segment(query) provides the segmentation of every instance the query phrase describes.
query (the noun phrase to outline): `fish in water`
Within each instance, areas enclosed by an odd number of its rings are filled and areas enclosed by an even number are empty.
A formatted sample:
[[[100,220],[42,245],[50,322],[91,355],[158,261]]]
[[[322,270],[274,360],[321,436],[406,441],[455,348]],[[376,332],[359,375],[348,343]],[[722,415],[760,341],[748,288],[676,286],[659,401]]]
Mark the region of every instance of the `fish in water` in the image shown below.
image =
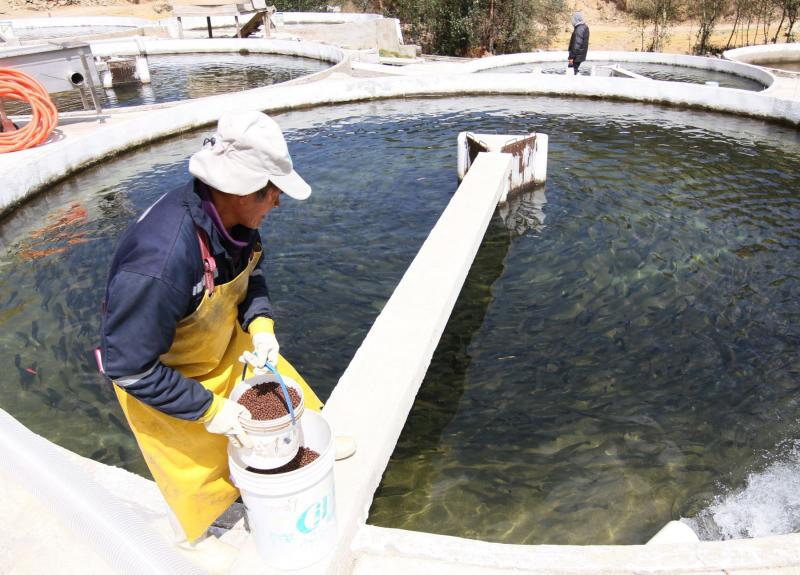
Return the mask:
[[[18,295],[18,291],[16,290],[14,291],[13,291],[8,299],[5,304],[5,305],[9,305],[17,296]]]
[[[96,400],[100,403],[106,403],[107,399],[104,395],[102,387],[96,382],[90,383],[79,383],[80,387],[87,389],[93,394]]]
[[[38,341],[39,339],[39,329],[38,322],[34,320],[31,324],[31,336],[34,340]]]
[[[51,409],[58,407],[58,406],[63,398],[63,395],[51,388],[46,388],[44,392],[40,388],[36,388],[31,392],[42,398],[43,402]]]
[[[66,362],[68,353],[67,348],[65,335],[61,335],[58,344],[50,347],[54,355],[58,360],[62,362]]]
[[[41,344],[37,340],[33,338],[28,334],[20,331],[16,331],[15,333],[22,341],[24,345],[36,348],[41,347]]]
[[[56,318],[58,322],[58,326],[59,330],[64,330],[65,322],[67,318],[63,307],[58,301],[53,307],[53,313]]]
[[[101,413],[98,408],[94,405],[87,401],[76,398],[75,401],[77,409],[91,418],[100,421],[102,418]]]
[[[23,389],[27,390],[37,377],[38,371],[36,363],[29,367],[22,367],[22,362],[21,358],[17,362],[17,356],[15,356],[15,364],[19,373],[21,385]]]
[[[107,448],[103,447],[99,449],[98,449],[90,455],[90,459],[97,461],[100,461],[102,457],[106,455],[108,451]]]
[[[65,387],[74,393],[74,389],[71,385],[69,377],[66,371],[64,370],[60,370],[59,373],[59,378]]]
[[[122,423],[118,417],[111,413],[108,414],[108,417],[109,421],[121,430],[127,433],[129,431],[127,427]]]

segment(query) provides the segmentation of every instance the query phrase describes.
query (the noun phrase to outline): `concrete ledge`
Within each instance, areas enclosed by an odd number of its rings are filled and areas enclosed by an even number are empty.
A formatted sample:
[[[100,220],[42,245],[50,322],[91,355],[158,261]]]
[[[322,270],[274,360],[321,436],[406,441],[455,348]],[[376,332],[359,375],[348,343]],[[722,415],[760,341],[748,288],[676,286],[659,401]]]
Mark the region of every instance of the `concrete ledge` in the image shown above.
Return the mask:
[[[342,50],[334,46],[312,42],[274,39],[190,39],[180,40],[141,37],[121,40],[104,40],[90,43],[94,57],[117,56],[134,56],[140,54],[142,48],[150,55],[201,53],[265,53],[307,57],[335,63],[343,62],[347,57]]]
[[[14,19],[10,20],[14,29],[42,29],[64,27],[88,27],[97,26],[120,27],[132,27],[134,28],[156,26],[160,25],[156,21],[140,18],[114,17],[50,17]]]
[[[394,529],[364,526],[354,543],[354,574],[407,575],[411,573],[442,574],[502,573],[571,574],[680,574],[705,575],[769,573],[800,573],[800,533],[756,539],[657,545],[601,546],[547,545],[526,546],[502,544]]]
[[[723,57],[729,60],[742,63],[757,64],[761,62],[776,61],[791,61],[796,62],[800,61],[800,44],[794,43],[788,43],[784,44],[775,44],[750,46],[729,50],[723,52]]]

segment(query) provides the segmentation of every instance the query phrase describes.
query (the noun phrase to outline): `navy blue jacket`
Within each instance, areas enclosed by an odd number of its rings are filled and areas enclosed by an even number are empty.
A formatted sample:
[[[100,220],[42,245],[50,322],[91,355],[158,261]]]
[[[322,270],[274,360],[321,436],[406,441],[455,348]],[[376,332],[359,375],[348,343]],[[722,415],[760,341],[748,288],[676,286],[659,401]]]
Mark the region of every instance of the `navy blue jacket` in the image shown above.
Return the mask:
[[[103,365],[107,376],[136,398],[158,410],[181,419],[196,420],[206,412],[212,402],[212,394],[199,383],[162,364],[158,358],[171,347],[178,323],[195,311],[203,297],[203,263],[195,226],[201,227],[210,239],[210,250],[217,263],[216,285],[227,283],[243,270],[254,247],[261,245],[258,230],[238,229],[237,239],[250,236],[249,243],[236,262],[229,254],[212,220],[202,208],[200,194],[206,184],[193,180],[187,184],[164,195],[145,211],[122,235],[112,262],[106,290],[101,332]],[[273,317],[263,270],[263,260],[251,274],[246,298],[239,307],[238,318],[244,330],[255,317]]]

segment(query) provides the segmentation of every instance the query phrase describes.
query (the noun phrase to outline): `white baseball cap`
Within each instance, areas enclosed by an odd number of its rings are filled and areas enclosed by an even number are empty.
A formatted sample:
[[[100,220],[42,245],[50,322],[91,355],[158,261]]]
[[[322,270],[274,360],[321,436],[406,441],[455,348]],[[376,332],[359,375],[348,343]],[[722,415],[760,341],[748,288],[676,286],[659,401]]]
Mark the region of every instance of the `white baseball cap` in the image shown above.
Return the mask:
[[[202,149],[191,156],[189,164],[189,172],[198,179],[217,190],[229,194],[244,196],[261,190],[270,182],[294,199],[303,200],[309,197],[312,188],[293,170],[293,164],[282,131],[276,122],[264,113],[254,111],[228,112],[219,119],[217,130],[213,137],[206,140]]]

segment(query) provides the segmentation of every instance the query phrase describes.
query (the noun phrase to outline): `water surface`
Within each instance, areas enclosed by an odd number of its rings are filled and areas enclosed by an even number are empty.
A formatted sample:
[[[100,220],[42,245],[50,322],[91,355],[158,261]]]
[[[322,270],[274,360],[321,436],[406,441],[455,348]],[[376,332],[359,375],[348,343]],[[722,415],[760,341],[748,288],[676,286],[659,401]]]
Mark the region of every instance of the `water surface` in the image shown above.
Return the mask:
[[[148,57],[151,77],[151,84],[123,84],[110,89],[97,88],[97,92],[102,108],[111,108],[176,101],[233,92],[280,83],[327,69],[331,63],[305,57],[264,54],[217,53],[212,54],[189,54],[153,55]],[[79,90],[50,95],[60,113],[84,109]],[[9,111],[16,113],[26,112],[30,108],[17,104],[8,107]],[[92,110],[90,97],[87,91],[86,97]]]
[[[719,86],[754,91],[764,90],[765,86],[753,80],[732,74],[683,66],[640,62],[618,62],[589,60],[583,63],[579,69],[579,75],[590,75],[592,66],[608,66],[616,64],[629,71],[656,80],[674,81],[701,84],[711,81],[718,82]],[[566,62],[543,62],[514,65],[486,70],[482,73],[528,73],[537,69],[546,74],[564,74],[567,69]],[[569,68],[569,74],[574,72]]]
[[[789,71],[796,72],[800,72],[800,61],[767,61],[765,62],[759,62],[755,65],[771,68],[774,68]]]

